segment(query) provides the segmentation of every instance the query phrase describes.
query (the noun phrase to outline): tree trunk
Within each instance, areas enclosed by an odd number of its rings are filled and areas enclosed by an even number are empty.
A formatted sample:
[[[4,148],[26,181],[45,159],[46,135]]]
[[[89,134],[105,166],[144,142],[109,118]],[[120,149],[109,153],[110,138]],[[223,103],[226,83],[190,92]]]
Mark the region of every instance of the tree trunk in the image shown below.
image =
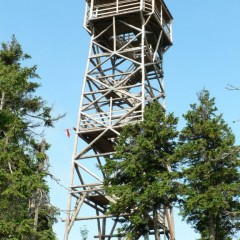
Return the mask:
[[[146,234],[145,232],[144,239],[145,240],[149,240],[149,230]]]
[[[160,236],[159,223],[159,214],[156,209],[155,211],[154,209],[153,218],[154,224],[154,228],[155,240],[160,240]]]
[[[0,104],[0,111],[3,110],[4,105],[5,101],[5,92],[2,92],[2,94]]]
[[[213,217],[212,217],[210,213],[209,225],[208,229],[209,233],[209,240],[216,240],[216,237],[215,230]]]
[[[34,214],[34,228],[37,232],[38,225],[39,213],[39,207],[38,202],[35,207]]]
[[[39,189],[37,189],[37,190],[34,197],[35,206],[34,213],[34,227],[37,232],[38,227],[39,217],[39,213],[40,207],[42,203],[43,195],[44,193]],[[47,164],[47,160],[44,161],[39,163],[38,169],[38,173],[42,173],[42,170],[43,172],[46,164]],[[46,149],[46,143],[45,139],[43,139],[40,145],[40,152],[44,154]]]
[[[149,229],[148,220],[145,227],[146,233],[144,235],[144,240],[149,240]],[[145,216],[145,219],[148,219],[148,216]]]
[[[8,151],[6,150],[8,145],[9,140],[7,136],[6,135],[5,144],[4,152]],[[11,162],[8,161],[8,167],[11,174],[13,173]]]

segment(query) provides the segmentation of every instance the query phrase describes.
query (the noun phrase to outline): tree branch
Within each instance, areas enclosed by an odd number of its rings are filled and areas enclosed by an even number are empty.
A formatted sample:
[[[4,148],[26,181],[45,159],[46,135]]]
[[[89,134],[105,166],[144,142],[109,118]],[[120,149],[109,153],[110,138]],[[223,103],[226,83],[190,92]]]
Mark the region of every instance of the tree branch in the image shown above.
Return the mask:
[[[230,84],[226,84],[228,85],[226,88],[226,89],[231,90],[240,90],[240,87],[237,87]]]

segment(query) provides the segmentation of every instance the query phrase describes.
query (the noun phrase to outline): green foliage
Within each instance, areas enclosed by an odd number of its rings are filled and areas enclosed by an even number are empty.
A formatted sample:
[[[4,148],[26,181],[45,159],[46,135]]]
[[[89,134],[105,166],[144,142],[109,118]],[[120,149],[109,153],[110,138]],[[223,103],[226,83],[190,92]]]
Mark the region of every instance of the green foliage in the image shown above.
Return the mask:
[[[235,139],[231,130],[220,115],[217,114],[217,109],[213,98],[210,98],[208,91],[204,90],[198,96],[199,104],[192,104],[190,110],[183,116],[187,122],[186,127],[180,132],[180,144],[178,148],[176,156],[182,167],[182,182],[183,182],[180,202],[182,215],[201,235],[203,240],[211,239],[218,240],[229,240],[236,230],[236,225],[232,218],[230,213],[240,210],[239,196],[240,192],[239,162],[238,153],[239,155],[239,147],[234,146]]]
[[[48,194],[49,190],[45,178],[48,174],[47,163],[47,157],[45,153],[49,146],[45,141],[41,141],[38,131],[38,127],[43,126],[53,126],[54,121],[62,117],[53,118],[51,115],[51,109],[41,97],[34,95],[40,84],[29,80],[39,78],[36,72],[36,66],[30,67],[23,67],[21,62],[31,57],[23,52],[20,45],[13,35],[11,42],[7,44],[3,43],[0,52],[0,239],[22,240],[24,239],[55,240],[55,235],[52,230],[52,226],[56,219],[57,209],[49,204]]]
[[[85,224],[84,226],[80,228],[80,233],[82,237],[82,240],[87,240],[88,239],[88,235],[89,231],[86,226]]]
[[[173,181],[176,177],[176,173],[169,171],[169,167],[172,163],[171,158],[174,153],[176,144],[174,139],[176,138],[178,133],[176,130],[177,119],[171,114],[166,116],[164,111],[159,103],[156,101],[145,107],[144,121],[133,125],[128,125],[124,127],[118,140],[118,144],[116,148],[116,152],[112,159],[107,159],[105,166],[103,167],[103,171],[107,177],[104,183],[107,193],[117,199],[116,203],[112,203],[110,207],[110,213],[119,216],[124,213],[128,215],[120,219],[123,224],[123,230],[128,232],[129,239],[145,234],[148,230],[149,221],[152,221],[152,213],[164,205],[168,206],[177,199],[177,195]]]

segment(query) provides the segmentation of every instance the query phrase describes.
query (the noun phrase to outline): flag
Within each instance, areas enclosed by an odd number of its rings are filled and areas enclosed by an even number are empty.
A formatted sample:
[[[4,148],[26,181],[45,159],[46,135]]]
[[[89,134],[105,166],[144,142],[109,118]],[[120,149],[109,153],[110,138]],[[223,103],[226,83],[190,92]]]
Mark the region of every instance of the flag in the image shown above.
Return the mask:
[[[67,137],[71,138],[70,137],[70,129],[66,129],[66,133]]]

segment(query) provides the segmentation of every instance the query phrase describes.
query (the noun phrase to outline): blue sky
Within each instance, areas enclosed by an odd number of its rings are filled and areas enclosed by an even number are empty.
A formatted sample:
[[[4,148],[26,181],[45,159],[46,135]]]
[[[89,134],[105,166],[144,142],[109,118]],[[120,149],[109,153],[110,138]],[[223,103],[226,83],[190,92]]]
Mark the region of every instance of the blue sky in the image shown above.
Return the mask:
[[[54,104],[55,113],[67,113],[66,117],[58,123],[54,129],[46,131],[46,137],[53,147],[49,152],[52,173],[60,180],[62,185],[67,187],[69,183],[70,164],[73,147],[73,137],[67,139],[64,129],[74,127],[76,122],[82,83],[87,59],[89,43],[89,36],[82,27],[85,4],[83,0],[0,0],[0,42],[9,41],[12,34],[16,35],[24,50],[32,56],[32,60],[27,63],[38,65],[38,72],[42,79],[42,87],[39,92],[50,104]],[[167,99],[167,108],[169,112],[175,112],[175,115],[180,117],[179,129],[185,124],[181,117],[189,108],[189,104],[196,101],[196,93],[204,88],[210,90],[211,95],[216,97],[216,103],[219,110],[236,135],[238,144],[240,140],[240,122],[234,123],[232,122],[240,118],[240,91],[230,91],[226,89],[227,84],[232,84],[240,87],[240,18],[240,0],[224,0],[187,0],[181,1],[165,0],[174,18],[173,36],[174,46],[166,53],[164,65],[165,73],[165,87]],[[53,180],[48,180],[51,188],[52,203],[63,210],[67,208],[67,191]],[[176,240],[193,240],[198,238],[191,228],[176,217]],[[63,239],[64,224],[60,221],[55,227],[59,240]]]

